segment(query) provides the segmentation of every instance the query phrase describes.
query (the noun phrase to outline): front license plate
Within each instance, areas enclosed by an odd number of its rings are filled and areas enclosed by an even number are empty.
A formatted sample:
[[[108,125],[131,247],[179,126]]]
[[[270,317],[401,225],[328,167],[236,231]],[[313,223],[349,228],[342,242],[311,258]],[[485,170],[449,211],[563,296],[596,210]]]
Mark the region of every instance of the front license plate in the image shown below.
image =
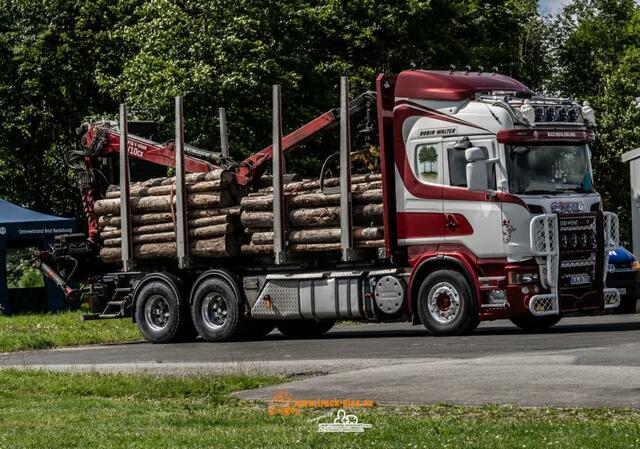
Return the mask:
[[[618,290],[621,295],[625,295],[627,292],[626,288],[618,288]]]
[[[588,275],[573,275],[569,276],[569,285],[573,286],[578,285],[582,285],[591,283],[590,282],[590,276]]]

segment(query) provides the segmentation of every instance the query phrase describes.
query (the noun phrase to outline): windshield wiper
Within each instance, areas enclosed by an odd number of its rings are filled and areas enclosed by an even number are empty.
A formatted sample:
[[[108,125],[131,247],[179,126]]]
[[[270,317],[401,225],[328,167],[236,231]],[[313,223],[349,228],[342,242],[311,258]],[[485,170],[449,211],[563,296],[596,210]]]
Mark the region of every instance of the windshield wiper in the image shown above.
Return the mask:
[[[552,195],[555,193],[561,192],[561,190],[527,190],[523,192],[520,193],[523,194],[542,195]]]
[[[588,191],[581,186],[577,186],[572,188],[558,189],[554,191],[562,192],[579,193],[593,193],[593,191]]]
[[[588,192],[581,187],[577,187],[575,188],[565,188],[549,190],[527,190],[521,193],[521,194],[544,195],[555,195],[561,193],[592,193]]]

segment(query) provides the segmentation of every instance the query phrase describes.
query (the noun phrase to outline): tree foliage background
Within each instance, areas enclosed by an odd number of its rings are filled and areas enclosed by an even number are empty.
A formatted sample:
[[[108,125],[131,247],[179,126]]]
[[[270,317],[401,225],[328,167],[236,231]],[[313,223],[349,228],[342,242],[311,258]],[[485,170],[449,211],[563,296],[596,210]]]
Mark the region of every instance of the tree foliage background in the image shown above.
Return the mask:
[[[634,0],[575,0],[557,18],[539,18],[536,0],[247,0],[204,2],[196,0],[0,0],[0,197],[44,212],[81,215],[73,178],[62,163],[62,154],[75,144],[75,129],[86,115],[115,115],[118,103],[126,99],[131,109],[145,110],[169,131],[173,120],[172,96],[185,95],[186,132],[189,142],[207,149],[217,149],[217,107],[227,107],[232,153],[238,159],[262,148],[270,142],[270,85],[282,83],[286,130],[291,130],[320,113],[337,106],[339,76],[349,75],[353,94],[372,89],[376,73],[404,70],[414,62],[418,68],[482,67],[513,75],[533,88],[590,100],[599,114],[600,130],[594,152],[598,187],[610,207],[627,215],[629,200],[619,182],[628,170],[617,162],[619,154],[640,145],[640,118],[629,102],[638,94],[640,21]],[[324,137],[297,152],[288,170],[315,175],[322,160],[332,150],[331,137]]]
[[[597,114],[598,126],[595,143],[592,147],[596,188],[602,196],[606,208],[619,214],[621,229],[624,239],[628,243],[631,237],[630,224],[629,167],[620,160],[622,154],[640,146],[640,111],[632,105],[634,98],[640,96],[640,7],[632,0],[574,0],[548,26],[549,55],[554,70],[544,86],[548,91],[589,101]]]

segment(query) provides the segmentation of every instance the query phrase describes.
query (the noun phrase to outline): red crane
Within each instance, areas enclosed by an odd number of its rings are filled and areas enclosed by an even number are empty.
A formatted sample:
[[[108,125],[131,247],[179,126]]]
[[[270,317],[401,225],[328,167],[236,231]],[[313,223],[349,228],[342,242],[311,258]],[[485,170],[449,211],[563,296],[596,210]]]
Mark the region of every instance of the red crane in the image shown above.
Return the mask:
[[[97,217],[94,211],[94,205],[99,196],[96,177],[92,174],[97,167],[97,158],[104,158],[118,153],[120,148],[119,140],[120,136],[119,130],[114,122],[95,122],[82,125],[78,130],[82,150],[73,152],[67,163],[79,172],[79,182],[85,215],[88,222],[88,238],[96,244],[99,233]],[[237,183],[241,185],[251,184],[263,174],[268,163],[272,158],[272,149],[271,145],[239,162],[221,156],[221,154],[185,145],[185,172],[206,172],[221,168],[225,168],[235,174]],[[175,167],[175,150],[173,141],[161,144],[129,133],[127,143],[127,150],[131,157],[167,167]],[[291,151],[314,136],[332,128],[339,123],[339,110],[333,109],[326,112],[285,136],[283,140],[283,152]],[[375,93],[367,92],[352,100],[350,112],[351,115],[364,109],[375,106]]]

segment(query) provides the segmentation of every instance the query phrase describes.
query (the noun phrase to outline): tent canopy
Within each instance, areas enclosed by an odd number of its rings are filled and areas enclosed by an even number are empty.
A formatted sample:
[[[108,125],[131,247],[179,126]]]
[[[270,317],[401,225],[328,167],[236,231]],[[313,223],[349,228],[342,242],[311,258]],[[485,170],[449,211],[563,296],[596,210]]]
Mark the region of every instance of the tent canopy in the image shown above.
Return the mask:
[[[39,239],[48,237],[52,238],[56,235],[70,233],[74,231],[75,227],[75,220],[67,218],[53,216],[23,208],[4,200],[0,199],[0,238],[11,239]]]
[[[17,246],[25,245],[45,249],[54,239],[58,235],[71,233],[75,231],[75,219],[57,217],[29,210],[0,199],[0,314],[10,314],[25,309],[31,298],[36,298],[44,310],[59,310],[65,307],[62,296],[52,281],[46,280],[45,288],[35,289],[9,289],[7,284],[6,259],[8,249]]]

